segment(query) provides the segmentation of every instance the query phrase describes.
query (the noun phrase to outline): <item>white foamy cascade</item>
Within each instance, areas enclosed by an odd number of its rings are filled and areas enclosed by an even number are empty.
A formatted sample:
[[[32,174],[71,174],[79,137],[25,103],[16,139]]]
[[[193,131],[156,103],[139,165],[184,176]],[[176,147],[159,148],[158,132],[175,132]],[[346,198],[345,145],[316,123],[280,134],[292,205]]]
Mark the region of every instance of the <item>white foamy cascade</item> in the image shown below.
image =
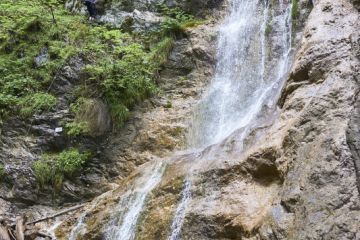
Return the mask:
[[[139,217],[143,209],[146,199],[148,195],[157,185],[161,180],[165,166],[162,162],[156,162],[156,163],[147,168],[142,172],[140,177],[137,179],[132,188],[131,188],[124,194],[122,196],[117,206],[113,211],[113,213],[110,218],[111,219],[104,230],[106,240],[131,240],[135,238],[136,231],[136,227],[138,222]]]
[[[238,129],[244,128],[238,139],[243,141],[251,129],[257,126],[257,118],[261,118],[263,106],[273,109],[283,82],[283,77],[288,71],[291,53],[291,20],[290,16],[291,6],[284,4],[283,0],[279,1],[281,14],[274,19],[278,26],[276,30],[280,36],[279,44],[281,48],[277,58],[271,59],[277,63],[271,65],[276,68],[269,74],[267,70],[267,50],[269,29],[269,7],[267,0],[263,2],[262,22],[257,22],[258,16],[259,2],[246,0],[233,0],[230,14],[221,28],[218,45],[218,61],[215,76],[211,83],[207,92],[196,109],[192,130],[189,136],[189,147],[202,148],[219,142]],[[181,229],[186,213],[187,206],[191,200],[191,176],[188,176],[185,182],[182,197],[176,211],[173,221],[169,240],[180,240]]]
[[[289,49],[291,48],[290,41],[291,28],[288,22],[290,6],[284,4],[282,0],[278,3],[284,8],[282,14],[277,18],[282,18],[279,22],[279,27],[273,31],[281,33],[280,47],[281,57],[277,59],[274,59],[277,63],[271,73],[266,69],[268,60],[266,48],[267,42],[267,29],[269,9],[266,1],[233,0],[231,6],[231,12],[220,29],[218,45],[216,72],[214,77],[205,95],[199,104],[196,111],[189,139],[190,146],[203,147],[219,142],[228,136],[235,130],[245,127],[252,123],[261,110],[263,105],[270,99],[274,100],[272,88],[279,88],[280,80],[287,70],[286,65]],[[263,11],[259,12],[259,5],[262,5]],[[278,73],[274,77],[272,73]]]
[[[175,213],[175,216],[172,223],[171,230],[171,234],[168,239],[169,240],[176,240],[180,239],[181,228],[182,228],[184,217],[185,219],[186,209],[187,206],[191,200],[191,179],[186,178],[184,185],[184,188],[182,192],[182,196],[179,204]]]

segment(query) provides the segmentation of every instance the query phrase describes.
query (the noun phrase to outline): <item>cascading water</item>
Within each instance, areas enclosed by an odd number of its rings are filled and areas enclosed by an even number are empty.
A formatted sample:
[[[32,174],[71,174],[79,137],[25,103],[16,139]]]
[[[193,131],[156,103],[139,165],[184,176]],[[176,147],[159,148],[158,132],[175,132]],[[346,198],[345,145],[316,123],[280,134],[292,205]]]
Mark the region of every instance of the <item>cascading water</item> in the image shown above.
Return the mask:
[[[217,63],[215,76],[212,81],[207,92],[198,106],[189,138],[190,146],[203,147],[219,142],[231,134],[234,130],[249,126],[257,115],[266,101],[274,96],[270,96],[269,91],[278,86],[282,75],[287,71],[283,66],[287,60],[290,47],[291,35],[289,20],[290,6],[285,6],[283,0],[279,0],[283,13],[277,17],[282,18],[279,22],[278,29],[274,29],[274,31],[280,32],[282,38],[278,51],[282,53],[279,59],[274,59],[277,63],[271,73],[279,73],[274,76],[266,69],[267,61],[266,40],[269,9],[266,1],[232,0],[231,13],[226,19],[220,30],[219,37]],[[262,5],[263,11],[259,13],[259,5]]]
[[[184,186],[185,186],[182,192],[182,195],[180,203],[177,208],[173,222],[171,228],[171,234],[168,239],[169,240],[175,240],[179,238],[181,231],[183,220],[185,216],[186,212],[186,208],[188,204],[191,199],[191,181],[190,179],[186,179]]]
[[[202,148],[219,142],[236,130],[244,128],[238,139],[243,142],[249,131],[256,127],[257,121],[261,114],[262,109],[266,105],[271,108],[279,93],[283,82],[283,76],[288,72],[291,49],[291,5],[285,5],[283,0],[279,0],[281,15],[274,17],[278,27],[276,31],[280,33],[278,57],[273,56],[273,71],[267,71],[267,37],[269,30],[269,7],[267,1],[263,1],[263,11],[262,22],[257,22],[259,15],[259,2],[247,0],[232,0],[231,13],[223,25],[220,31],[216,72],[215,76],[206,94],[198,106],[189,137],[189,147]],[[179,240],[187,205],[191,200],[191,176],[187,176],[181,200],[177,208],[172,225],[170,240]]]
[[[197,151],[221,141],[238,129],[242,129],[239,138],[241,143],[246,137],[249,131],[257,126],[260,117],[264,115],[264,107],[273,108],[282,86],[284,74],[288,71],[291,53],[291,20],[290,16],[291,6],[283,2],[286,0],[278,0],[279,9],[276,15],[271,11],[266,0],[232,0],[229,16],[225,20],[219,33],[217,63],[215,75],[206,93],[198,105],[194,117],[190,133],[188,137],[189,149],[197,148]],[[158,185],[162,178],[166,163],[156,162],[144,169],[131,187],[122,196],[116,208],[110,216],[110,220],[103,231],[107,240],[135,240],[138,221],[150,192]],[[177,240],[181,238],[181,232],[188,205],[191,201],[192,176],[197,173],[194,169],[190,169],[189,174],[185,179],[184,186],[172,223],[168,240]],[[268,37],[268,24],[270,17],[274,24],[273,29],[277,44],[273,49],[277,49],[269,58],[268,47],[271,41]],[[84,219],[82,217],[71,234],[73,239],[82,232]]]
[[[137,223],[140,215],[142,211],[146,199],[148,195],[157,185],[161,180],[165,166],[162,162],[157,162],[150,167],[146,169],[133,185],[133,188],[131,188],[122,196],[118,205],[114,213],[112,214],[111,219],[105,231],[105,240],[131,240],[135,238],[136,228]]]

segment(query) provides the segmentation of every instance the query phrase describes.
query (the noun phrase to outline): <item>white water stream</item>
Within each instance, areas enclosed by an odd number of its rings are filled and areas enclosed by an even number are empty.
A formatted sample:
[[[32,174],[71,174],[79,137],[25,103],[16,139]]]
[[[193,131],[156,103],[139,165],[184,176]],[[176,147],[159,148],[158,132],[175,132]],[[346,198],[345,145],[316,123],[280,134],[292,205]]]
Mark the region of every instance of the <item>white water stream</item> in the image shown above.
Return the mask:
[[[118,205],[111,216],[111,220],[104,231],[106,240],[131,240],[135,238],[137,223],[148,195],[157,185],[160,182],[165,168],[165,164],[161,162],[157,162],[157,163],[146,169],[142,174],[136,181],[133,186],[133,188],[131,188],[122,196]]]
[[[220,142],[236,130],[243,128],[239,138],[242,143],[250,130],[256,127],[257,119],[261,114],[263,107],[267,106],[272,109],[283,83],[283,77],[288,71],[291,53],[291,5],[285,5],[283,0],[279,0],[279,7],[282,14],[274,16],[277,29],[270,29],[269,22],[269,6],[267,1],[233,0],[230,14],[226,19],[220,31],[216,71],[215,76],[211,83],[207,92],[199,104],[194,118],[192,130],[188,139],[190,147],[203,148]],[[177,208],[173,222],[169,240],[180,240],[181,230],[186,213],[186,208],[191,200],[191,176],[188,176],[185,182],[181,200]],[[266,68],[268,64],[267,49],[269,40],[267,36],[271,30],[278,32],[279,57],[272,58],[274,68],[270,73]],[[262,23],[257,22],[259,18],[259,4],[263,4]]]
[[[291,5],[283,3],[286,0],[277,0],[280,13],[275,14],[270,10],[266,0],[232,0],[229,14],[224,21],[219,33],[217,62],[215,75],[207,91],[196,109],[191,132],[188,137],[189,147],[201,149],[221,141],[238,129],[243,129],[240,138],[244,140],[248,132],[256,126],[257,120],[266,106],[273,109],[283,83],[283,77],[289,69],[291,46],[291,21],[290,17]],[[165,168],[165,164],[158,162],[145,169],[133,185],[121,198],[109,221],[104,230],[106,240],[135,240],[138,221],[148,196],[161,180]],[[187,206],[191,203],[192,169],[186,178],[180,200],[176,209],[168,239],[173,240],[181,239],[181,231],[186,214]],[[81,231],[83,223],[82,217],[72,233],[71,239],[76,239],[77,234]],[[269,18],[275,23],[272,30],[275,38],[271,39],[267,36]],[[268,53],[269,41],[276,41],[276,53]]]
[[[283,4],[283,0],[279,0],[283,13],[276,17],[277,23],[272,30],[280,33],[274,41],[278,41],[278,51],[281,56],[277,59],[272,59],[277,63],[270,65],[275,69],[266,69],[269,62],[267,48],[268,43],[267,34],[269,10],[265,0],[261,1],[245,0],[233,0],[231,6],[231,12],[220,29],[216,72],[208,90],[198,106],[189,139],[190,146],[203,147],[219,142],[231,134],[234,130],[249,126],[257,116],[262,107],[269,99],[274,101],[274,96],[269,92],[274,88],[279,88],[281,78],[286,72],[289,52],[291,48],[291,26],[289,19],[291,6]],[[259,13],[259,5],[263,5],[263,10]]]

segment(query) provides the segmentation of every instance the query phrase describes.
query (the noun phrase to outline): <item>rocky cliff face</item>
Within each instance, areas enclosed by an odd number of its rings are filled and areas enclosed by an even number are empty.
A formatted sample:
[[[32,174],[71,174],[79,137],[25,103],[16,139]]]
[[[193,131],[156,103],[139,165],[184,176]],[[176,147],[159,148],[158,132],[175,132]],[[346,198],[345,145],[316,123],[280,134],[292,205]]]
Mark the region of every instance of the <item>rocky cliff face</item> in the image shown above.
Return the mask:
[[[92,113],[98,121],[94,126],[96,134],[92,136],[82,136],[73,140],[66,135],[63,128],[59,133],[55,131],[63,122],[73,117],[70,108],[72,93],[84,76],[85,65],[90,63],[82,56],[73,57],[58,71],[49,90],[59,98],[56,109],[50,113],[34,115],[25,120],[15,116],[5,122],[1,128],[0,145],[1,164],[5,166],[6,176],[0,184],[0,214],[10,218],[23,213],[32,219],[51,214],[54,210],[50,206],[81,202],[88,200],[113,188],[113,183],[131,174],[136,167],[149,161],[170,155],[173,151],[183,149],[185,144],[186,124],[191,116],[191,109],[213,73],[216,36],[216,20],[211,20],[209,16],[221,18],[220,0],[217,4],[198,1],[202,4],[201,16],[208,15],[208,20],[199,27],[186,29],[186,36],[180,36],[175,39],[170,53],[157,78],[161,93],[137,105],[125,125],[122,129],[112,129],[108,107],[99,99],[94,99],[99,107],[97,111]],[[100,24],[108,24],[123,31],[146,32],[152,27],[156,28],[164,18],[157,12],[159,3],[191,12],[197,9],[198,4],[190,5],[181,0],[172,4],[161,1],[113,1],[99,1],[98,5],[101,15]],[[34,162],[45,152],[60,150],[70,146],[80,146],[85,150],[90,150],[94,153],[85,170],[75,181],[66,180],[59,193],[53,196],[53,189],[39,190],[32,167]],[[68,1],[66,5],[70,10],[83,11],[82,1]]]
[[[244,151],[237,151],[244,142],[237,142],[242,131],[237,131],[221,142],[198,152],[172,157],[160,182],[148,196],[136,232],[136,239],[167,239],[189,169],[196,163],[196,174],[192,177],[190,189],[192,198],[187,208],[181,232],[181,239],[360,239],[360,137],[359,133],[360,115],[359,85],[360,75],[360,15],[357,1],[343,0],[316,0],[309,16],[302,14],[295,27],[293,38],[296,51],[291,70],[288,74],[277,104],[278,108],[271,120],[253,129],[246,139]],[[124,178],[118,182],[116,188],[96,199],[87,207],[84,216],[85,228],[77,239],[102,239],[107,225],[121,197],[153,162],[161,157],[166,160],[173,152],[184,148],[186,131],[193,107],[213,72],[214,60],[214,34],[217,24],[211,23],[189,31],[187,37],[176,41],[172,52],[159,80],[165,89],[165,95],[139,106],[121,133],[111,135],[102,145],[106,168],[115,168],[107,173],[112,176],[119,175]],[[71,231],[78,222],[80,212],[64,220],[56,231],[58,239],[67,239]],[[300,1],[301,13],[306,13],[309,1]],[[143,9],[138,5],[139,11],[147,12],[150,5]],[[4,203],[3,207],[10,211],[11,206]],[[134,170],[136,166],[146,162],[141,168]],[[135,8],[132,4],[130,10],[123,10],[133,12]],[[168,100],[172,106],[168,109]]]
[[[192,199],[187,209],[181,235],[182,239],[359,239],[360,198],[359,189],[359,141],[358,137],[359,105],[358,97],[359,89],[359,13],[352,2],[345,0],[339,1],[319,0],[314,2],[314,7],[306,21],[301,40],[298,45],[294,62],[278,102],[279,112],[272,124],[262,126],[253,130],[246,140],[247,145],[245,153],[239,154],[237,150],[237,132],[222,142],[197,153],[176,157],[166,170],[160,184],[151,192],[141,217],[136,239],[165,239],[168,234],[177,204],[181,199],[183,182],[189,168],[197,161],[197,173],[193,176],[191,188]],[[115,207],[123,191],[118,190],[111,193],[92,211],[88,211],[88,232],[84,235],[91,240],[102,237],[102,227],[109,218],[111,209]],[[131,178],[124,182],[132,182]]]

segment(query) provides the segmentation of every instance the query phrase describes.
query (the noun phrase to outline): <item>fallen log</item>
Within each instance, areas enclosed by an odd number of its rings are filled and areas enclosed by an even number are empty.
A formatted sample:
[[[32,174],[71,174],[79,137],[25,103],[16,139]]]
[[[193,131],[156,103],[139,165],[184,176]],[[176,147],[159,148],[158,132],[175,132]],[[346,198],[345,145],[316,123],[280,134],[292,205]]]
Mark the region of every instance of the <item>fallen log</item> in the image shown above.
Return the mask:
[[[25,240],[26,230],[32,230],[32,227],[28,225],[30,225],[49,220],[68,213],[79,209],[84,207],[86,205],[84,204],[79,204],[81,205],[74,206],[49,216],[44,217],[33,221],[27,222],[26,223],[26,218],[23,216],[17,216],[15,220],[9,221],[13,223],[4,225],[3,219],[0,219],[0,240]],[[41,237],[48,239],[52,239],[52,237],[40,231],[32,232],[31,233],[28,231],[28,234],[32,235],[35,234]]]
[[[55,218],[57,217],[68,213],[79,209],[84,207],[85,205],[86,204],[81,204],[64,210],[62,211],[49,216],[39,219],[29,222],[26,223],[26,225],[36,224],[36,223],[44,221]]]

